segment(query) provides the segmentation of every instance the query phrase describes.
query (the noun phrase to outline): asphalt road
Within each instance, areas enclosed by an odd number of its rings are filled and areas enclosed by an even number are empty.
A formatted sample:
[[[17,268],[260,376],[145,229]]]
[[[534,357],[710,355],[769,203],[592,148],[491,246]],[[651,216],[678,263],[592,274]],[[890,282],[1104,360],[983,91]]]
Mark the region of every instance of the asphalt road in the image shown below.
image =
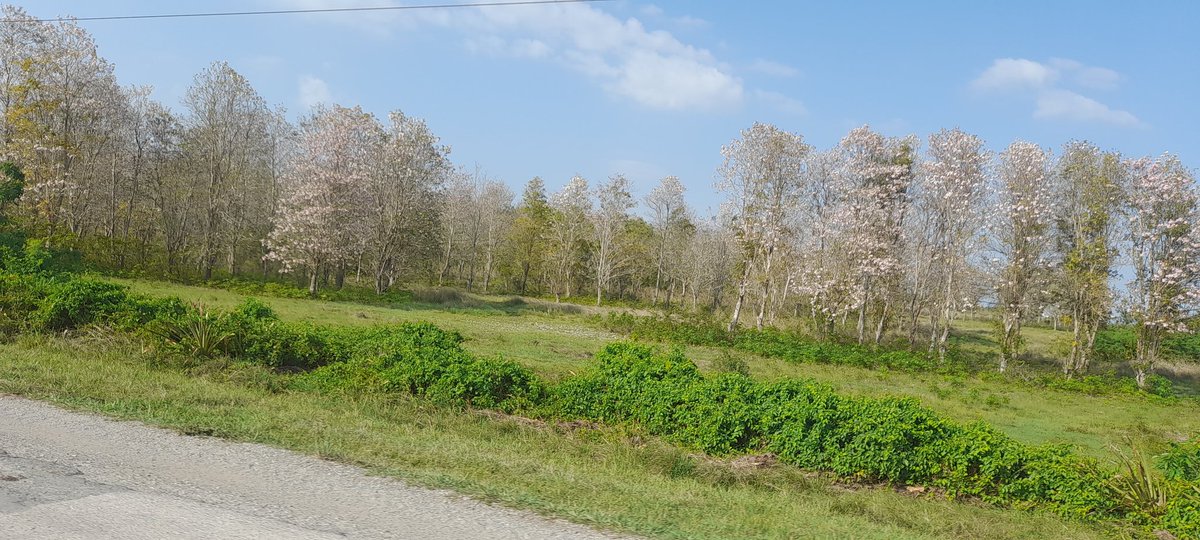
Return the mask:
[[[137,423],[66,411],[44,403],[0,395],[0,539],[252,539],[406,538],[427,540],[494,539],[595,539],[616,537],[586,527],[475,501],[444,491],[414,487],[395,480],[368,476],[361,470],[262,445],[229,442],[213,438],[187,436]]]

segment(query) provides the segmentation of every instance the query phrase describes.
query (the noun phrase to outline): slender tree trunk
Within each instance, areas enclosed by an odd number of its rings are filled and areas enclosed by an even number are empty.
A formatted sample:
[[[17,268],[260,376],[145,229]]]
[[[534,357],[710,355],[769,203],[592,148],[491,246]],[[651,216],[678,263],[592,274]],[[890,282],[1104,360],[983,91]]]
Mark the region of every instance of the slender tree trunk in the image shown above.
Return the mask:
[[[309,274],[309,282],[308,286],[309,294],[314,297],[318,294],[319,286],[318,275],[319,273],[317,268],[313,268]]]
[[[886,328],[886,322],[887,322],[890,305],[890,296],[885,298],[883,309],[879,317],[875,332],[874,343],[877,347],[881,344]]]
[[[764,267],[764,282],[762,291],[762,295],[756,320],[756,329],[762,330],[764,326],[764,317],[766,308],[769,298],[769,293],[774,280],[771,274],[772,259],[774,248],[770,246],[767,250]]]
[[[734,305],[731,320],[728,326],[728,331],[732,332],[736,330],[739,322],[740,314],[745,297],[748,283],[752,267],[752,262],[746,259],[742,277],[739,282],[737,299]],[[714,299],[714,307],[716,302]]]

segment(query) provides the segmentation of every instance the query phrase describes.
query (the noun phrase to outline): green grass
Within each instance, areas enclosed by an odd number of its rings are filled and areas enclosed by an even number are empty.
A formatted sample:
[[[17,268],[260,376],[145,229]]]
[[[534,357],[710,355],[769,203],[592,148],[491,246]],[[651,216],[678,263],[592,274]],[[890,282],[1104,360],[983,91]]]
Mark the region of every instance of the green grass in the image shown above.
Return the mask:
[[[1079,445],[1083,452],[1104,459],[1112,458],[1110,445],[1124,445],[1127,437],[1172,441],[1200,433],[1200,405],[1194,400],[1166,400],[1124,395],[1097,396],[970,377],[879,371],[845,366],[791,363],[781,360],[743,354],[754,377],[769,379],[804,377],[826,382],[840,391],[863,396],[899,395],[916,397],[933,409],[959,421],[984,420],[1026,443],[1065,442]],[[544,310],[507,307],[493,308],[448,309],[444,306],[405,303],[389,307],[300,299],[262,298],[285,320],[305,320],[322,324],[357,325],[423,320],[462,333],[467,339],[466,348],[475,354],[504,356],[553,379],[580,370],[603,345],[621,337],[599,329],[577,314],[547,314]],[[118,280],[138,292],[160,296],[176,296],[213,307],[228,308],[240,303],[245,296],[227,291],[161,282]],[[1049,328],[1029,328],[1030,350],[1046,351],[1057,334]],[[687,354],[704,369],[709,368],[720,352],[708,347],[687,347]],[[979,340],[986,339],[990,328],[984,321],[961,321],[965,332],[980,333]]]
[[[634,431],[550,426],[433,407],[411,399],[348,399],[279,391],[278,376],[258,368],[206,364],[172,365],[142,354],[139,344],[95,332],[72,340],[30,337],[0,346],[0,390],[121,418],[135,419],[177,430],[274,445],[366,467],[370,471],[605,528],[664,538],[1096,538],[1119,531],[1065,521],[1052,516],[946,500],[937,496],[912,497],[886,489],[839,486],[786,465],[742,472],[722,463],[691,456],[684,451]]]
[[[460,332],[467,338],[467,347],[472,353],[491,356],[498,355],[526,365],[546,376],[554,378],[575,370],[604,343],[620,339],[618,335],[586,325],[581,316],[547,313],[545,305],[508,306],[497,298],[482,297],[490,302],[463,307],[415,303],[405,303],[383,306],[299,299],[259,297],[276,311],[283,320],[335,325],[372,325],[403,322],[423,321]],[[167,282],[105,278],[129,286],[133,291],[155,296],[175,296],[210,307],[225,309],[233,307],[245,299],[246,295],[224,290],[183,285]]]

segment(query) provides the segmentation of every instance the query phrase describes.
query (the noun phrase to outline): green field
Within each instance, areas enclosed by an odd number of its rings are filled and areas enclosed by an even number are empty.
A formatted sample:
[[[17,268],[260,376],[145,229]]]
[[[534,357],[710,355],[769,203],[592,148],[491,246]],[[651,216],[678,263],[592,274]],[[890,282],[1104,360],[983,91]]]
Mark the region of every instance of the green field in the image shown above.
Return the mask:
[[[988,380],[978,377],[872,370],[837,365],[801,364],[743,354],[754,376],[766,379],[801,377],[823,381],[844,392],[860,395],[896,395],[917,397],[923,404],[959,421],[985,420],[1025,443],[1064,442],[1080,445],[1086,452],[1101,458],[1111,457],[1110,445],[1126,445],[1126,437],[1179,440],[1200,432],[1200,404],[1193,400],[1166,400],[1135,395],[1091,396],[1079,393]],[[461,333],[467,338],[466,347],[476,354],[505,356],[552,378],[579,371],[600,347],[621,337],[596,327],[581,315],[547,313],[536,305],[512,308],[495,299],[495,307],[464,308],[406,303],[391,307],[283,298],[263,298],[283,319],[338,325],[359,325],[423,320]],[[228,291],[153,281],[119,280],[139,293],[162,296],[177,296],[219,309],[238,305],[246,296]],[[1054,338],[1053,329],[1029,328],[1030,348],[1042,352]],[[707,369],[719,351],[704,347],[687,347],[688,356]],[[987,339],[988,322],[962,321],[964,331],[978,335],[977,343]]]
[[[787,466],[748,470],[700,457],[637,432],[613,428],[572,429],[443,409],[409,399],[333,399],[314,395],[272,392],[265,372],[200,365],[186,371],[157,364],[133,342],[86,336],[73,340],[31,337],[0,346],[0,391],[194,433],[269,444],[362,466],[378,473],[601,527],[659,538],[827,538],[900,539],[1101,538],[1121,531],[1045,515],[947,500],[936,495],[917,497],[882,487],[845,486]]]
[[[786,466],[745,468],[732,461],[705,457],[632,428],[558,424],[490,413],[441,408],[414,398],[334,397],[289,390],[266,368],[214,360],[163,360],[134,337],[102,331],[85,331],[65,337],[25,336],[0,346],[0,391],[195,433],[270,444],[362,466],[374,472],[605,528],[661,538],[1085,538],[1136,536],[1146,531],[1078,522],[1045,513],[999,508],[968,500],[953,501],[936,493],[912,494],[902,487],[845,485],[830,477]],[[800,364],[734,352],[748,363],[752,376],[765,380],[801,377],[823,381],[849,394],[914,396],[933,409],[962,422],[981,418],[1024,442],[1068,442],[1103,460],[1112,459],[1111,445],[1126,446],[1131,438],[1154,443],[1200,433],[1197,401],[1121,394],[1092,396],[985,377],[900,372],[818,364]],[[580,372],[604,344],[621,339],[587,316],[597,308],[560,308],[532,301],[458,295],[449,300],[376,305],[259,296],[283,319],[330,325],[368,325],[422,320],[462,333],[471,353],[508,357],[552,379]],[[225,290],[141,280],[114,280],[150,296],[174,296],[212,308],[231,308],[247,296]],[[722,351],[690,346],[686,352],[707,370]],[[983,322],[966,321],[967,333],[975,325],[987,332]]]

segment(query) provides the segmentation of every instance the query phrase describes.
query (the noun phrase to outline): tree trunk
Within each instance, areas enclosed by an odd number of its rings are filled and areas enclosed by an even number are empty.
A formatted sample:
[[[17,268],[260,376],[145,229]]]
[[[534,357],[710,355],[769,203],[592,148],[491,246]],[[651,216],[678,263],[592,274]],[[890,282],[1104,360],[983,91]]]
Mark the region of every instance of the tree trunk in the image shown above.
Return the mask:
[[[886,324],[888,317],[890,302],[890,296],[885,299],[882,312],[880,314],[876,328],[874,339],[874,345],[878,346],[881,344],[884,333],[886,329]]]
[[[771,247],[767,249],[764,267],[764,278],[762,293],[762,297],[760,302],[759,309],[756,319],[756,330],[763,330],[765,312],[769,297],[770,290],[773,283],[773,277],[771,273],[772,259],[774,248]]]
[[[313,268],[309,274],[309,282],[308,289],[310,295],[315,297],[317,295],[319,287],[318,274],[319,273],[317,268]]]
[[[750,260],[744,261],[745,267],[738,288],[738,295],[733,310],[732,317],[727,329],[730,332],[735,331],[738,325],[740,314],[745,297],[749,278],[752,268]],[[717,295],[714,295],[714,307],[716,302]]]

